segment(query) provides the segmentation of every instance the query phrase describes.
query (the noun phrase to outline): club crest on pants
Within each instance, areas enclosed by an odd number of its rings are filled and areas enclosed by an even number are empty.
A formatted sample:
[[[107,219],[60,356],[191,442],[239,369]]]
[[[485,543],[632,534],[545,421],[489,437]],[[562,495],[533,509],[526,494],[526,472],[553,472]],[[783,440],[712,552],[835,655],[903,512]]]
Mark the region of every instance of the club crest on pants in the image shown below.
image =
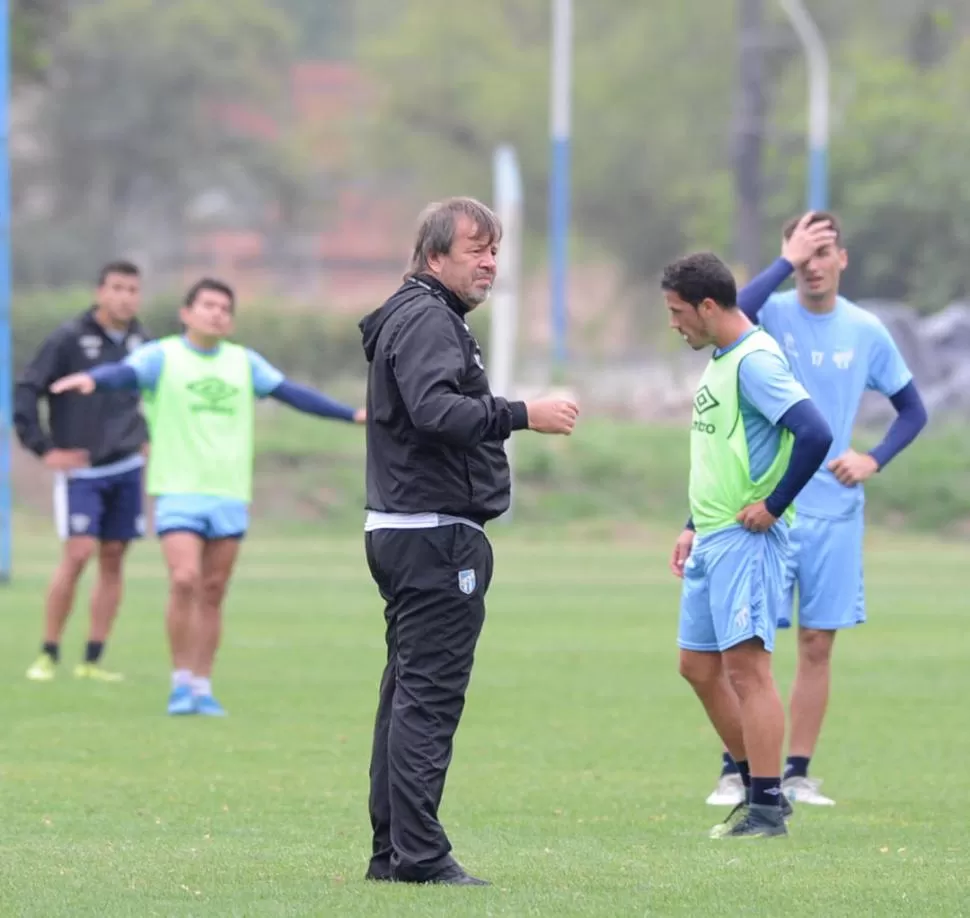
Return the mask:
[[[466,569],[458,572],[458,585],[461,592],[467,595],[473,593],[476,587],[476,574],[474,569]]]

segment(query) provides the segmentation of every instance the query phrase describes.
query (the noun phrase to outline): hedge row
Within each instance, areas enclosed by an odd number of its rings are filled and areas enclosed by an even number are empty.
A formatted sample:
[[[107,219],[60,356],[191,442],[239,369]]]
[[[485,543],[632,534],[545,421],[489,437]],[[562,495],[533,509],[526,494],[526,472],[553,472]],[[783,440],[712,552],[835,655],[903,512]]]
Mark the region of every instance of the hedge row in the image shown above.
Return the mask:
[[[301,310],[290,307],[281,313],[273,302],[246,301],[240,306],[234,339],[259,350],[268,360],[284,369],[292,377],[321,382],[334,378],[363,375],[365,366],[357,315],[333,314],[318,307]],[[86,288],[56,292],[15,294],[12,312],[12,335],[15,372],[19,374],[46,336],[61,323],[90,305],[91,295]],[[143,305],[141,317],[154,337],[178,331],[178,297],[156,297]],[[484,316],[474,316],[471,324],[480,328]]]

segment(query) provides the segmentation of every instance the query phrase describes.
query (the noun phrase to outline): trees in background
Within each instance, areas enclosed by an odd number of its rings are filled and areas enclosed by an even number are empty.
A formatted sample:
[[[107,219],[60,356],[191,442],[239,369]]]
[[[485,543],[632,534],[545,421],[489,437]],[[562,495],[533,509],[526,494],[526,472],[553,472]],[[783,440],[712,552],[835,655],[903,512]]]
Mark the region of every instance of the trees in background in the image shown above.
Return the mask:
[[[45,86],[33,153],[16,167],[15,263],[20,279],[73,280],[103,253],[118,251],[122,240],[148,246],[164,235],[174,245],[186,223],[223,215],[251,221],[270,213],[283,229],[313,223],[323,205],[314,193],[321,174],[381,175],[426,198],[460,191],[490,197],[492,151],[499,142],[515,143],[524,170],[528,225],[537,251],[546,231],[550,6],[547,0],[495,0],[466,15],[450,0],[241,0],[225,6],[205,0],[14,0],[11,36],[16,80]],[[695,0],[600,0],[575,4],[573,210],[576,256],[606,253],[620,262],[631,282],[651,279],[662,264],[691,246],[733,252],[737,219],[733,174],[739,111],[734,90],[739,72],[738,3]],[[901,297],[927,309],[970,293],[970,169],[970,4],[960,0],[812,0],[810,6],[829,39],[833,65],[831,202],[844,218],[852,257],[846,289],[859,295]],[[761,73],[764,105],[760,190],[763,259],[777,252],[777,227],[804,202],[806,97],[802,51],[774,3],[764,0]],[[375,103],[356,112],[357,146],[352,157],[330,162],[319,155],[322,125],[297,124],[284,83],[291,63],[302,57],[354,58],[370,77]],[[275,129],[253,122],[253,112],[271,113]]]
[[[573,163],[574,226],[581,246],[595,245],[621,261],[630,280],[648,279],[671,257],[694,245],[730,252],[735,222],[731,136],[738,54],[735,4],[693,0],[605,0],[596,4],[575,4],[574,146]],[[845,287],[861,295],[905,298],[929,308],[970,293],[970,173],[964,165],[970,145],[970,7],[956,0],[946,3],[917,0],[821,0],[810,4],[829,40],[833,63],[832,204],[843,216],[853,256]],[[526,0],[498,1],[471,18],[452,15],[447,0],[400,1],[386,28],[363,42],[363,58],[383,94],[368,137],[377,164],[418,175],[431,195],[470,189],[488,197],[491,151],[498,142],[516,144],[525,172],[529,227],[538,236],[545,231],[549,72],[549,3]],[[763,80],[767,110],[763,182],[764,259],[777,253],[779,223],[805,205],[805,76],[800,47],[773,4],[765,4]],[[386,0],[368,0],[372,11]]]

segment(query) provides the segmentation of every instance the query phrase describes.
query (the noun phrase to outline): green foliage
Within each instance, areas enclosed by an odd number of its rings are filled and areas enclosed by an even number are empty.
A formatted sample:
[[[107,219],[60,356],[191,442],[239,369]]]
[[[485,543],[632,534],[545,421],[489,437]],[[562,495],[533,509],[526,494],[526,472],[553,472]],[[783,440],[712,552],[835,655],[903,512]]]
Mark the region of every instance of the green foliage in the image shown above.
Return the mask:
[[[906,61],[858,48],[847,55],[841,70],[852,75],[851,89],[843,88],[832,146],[832,205],[844,218],[850,262],[844,281],[848,295],[904,299],[927,312],[970,293],[970,263],[965,256],[970,246],[970,174],[967,170],[965,151],[970,148],[970,122],[965,115],[970,92],[970,38],[957,47],[942,66],[926,70]],[[798,190],[804,186],[804,156],[786,156],[776,149],[774,167],[786,175],[786,191],[772,198],[773,217],[779,222],[796,210],[785,202],[797,200]],[[800,85],[788,94],[787,112],[797,113],[801,108]]]
[[[254,348],[293,377],[322,383],[343,376],[363,377],[365,367],[357,316],[334,315],[325,311],[290,311],[280,320],[275,302],[246,302],[241,304],[234,339]],[[90,306],[90,292],[81,288],[57,293],[23,294],[15,296],[12,325],[15,372],[20,372],[44,339],[57,325]],[[144,305],[141,317],[152,335],[157,337],[179,331],[177,296],[163,296]]]
[[[226,125],[223,106],[241,106],[258,114],[267,107],[285,117],[285,77],[295,49],[290,21],[266,0],[238,0],[225,8],[204,0],[102,0],[75,5],[53,47],[59,75],[45,101],[41,126],[50,156],[31,168],[43,171],[35,180],[53,197],[57,220],[19,221],[14,239],[18,283],[76,281],[88,263],[141,247],[151,250],[166,233],[176,233],[193,216],[188,209],[203,193],[224,192],[234,206],[250,213],[264,213],[291,179],[295,159],[276,154],[276,140]]]
[[[737,68],[736,4],[689,0],[606,0],[575,6],[572,181],[575,225],[580,236],[619,258],[631,279],[649,279],[668,258],[697,246],[729,253],[735,228],[732,144]],[[817,0],[811,10],[826,35],[832,61],[832,200],[845,220],[852,259],[846,290],[857,296],[907,297],[923,308],[937,308],[968,290],[967,246],[970,241],[970,181],[962,159],[970,141],[966,102],[970,95],[970,7],[960,0],[915,3],[911,0]],[[545,234],[548,160],[549,4],[518,0],[488,4],[474,17],[454,16],[445,0],[398,3],[398,15],[363,46],[364,61],[385,92],[365,143],[383,165],[415,174],[429,196],[463,191],[489,197],[490,155],[499,142],[515,143],[523,167],[528,230],[538,236]],[[775,7],[765,4],[765,92],[767,96],[764,245],[766,258],[777,254],[779,223],[805,205],[805,96],[804,56],[789,23]],[[364,5],[388,10],[386,0],[370,0]]]
[[[341,378],[363,379],[366,369],[358,323],[363,316],[340,314],[318,307],[304,310],[293,308],[280,315],[278,302],[245,300],[239,305],[234,340],[254,348],[292,377],[322,384]],[[57,326],[90,306],[91,296],[89,289],[79,287],[57,292],[19,293],[14,298],[12,314],[12,332],[15,373],[20,373],[41,343]],[[159,295],[142,307],[141,319],[154,337],[177,332],[180,328],[178,321],[179,295]],[[487,355],[488,314],[483,310],[469,315],[469,325],[479,338]]]
[[[576,4],[574,96],[574,207],[578,224],[603,247],[615,252],[637,277],[648,276],[684,246],[684,221],[710,193],[694,181],[720,164],[730,108],[731,85],[710,68],[683,64],[682,51],[689,46],[691,60],[724,60],[725,35],[731,45],[731,9],[699,0],[665,0],[653,3],[619,0],[609,4]],[[541,233],[545,219],[545,187],[548,155],[549,29],[548,4],[510,0],[481,7],[475,16],[454,16],[447,0],[409,4],[396,23],[363,46],[364,60],[386,91],[366,142],[385,166],[414,168],[430,194],[473,193],[489,198],[490,155],[498,143],[515,144],[523,168],[528,225]],[[415,49],[420,46],[421,67],[415,67]]]
[[[12,74],[16,80],[38,81],[45,76],[50,64],[50,37],[55,28],[62,22],[65,10],[66,0],[14,0],[10,5],[9,36],[9,49]]]

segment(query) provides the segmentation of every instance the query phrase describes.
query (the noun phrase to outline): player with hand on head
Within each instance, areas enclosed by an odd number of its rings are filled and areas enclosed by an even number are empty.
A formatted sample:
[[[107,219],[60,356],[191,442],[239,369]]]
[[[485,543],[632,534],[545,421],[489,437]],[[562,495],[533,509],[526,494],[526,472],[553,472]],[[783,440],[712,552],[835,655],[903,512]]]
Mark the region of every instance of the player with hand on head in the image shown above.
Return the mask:
[[[667,266],[661,283],[672,326],[695,351],[713,346],[713,355],[696,389],[691,427],[689,493],[691,517],[674,550],[670,568],[683,579],[679,632],[680,670],[696,693],[719,735],[742,770],[749,793],[725,823],[711,831],[717,837],[781,836],[787,834],[785,819],[791,808],[781,791],[781,762],[785,724],[784,711],[772,673],[771,660],[777,618],[782,611],[793,501],[821,464],[832,440],[830,430],[802,386],[795,379],[775,340],[751,323],[736,305],[736,285],[729,269],[716,256],[700,252]]]
[[[809,766],[819,738],[830,691],[832,653],[837,632],[866,622],[863,576],[864,482],[883,468],[915,439],[927,422],[927,414],[911,373],[886,327],[876,316],[840,295],[840,279],[849,261],[838,218],[829,212],[810,212],[789,221],[783,229],[782,256],[739,294],[740,307],[752,321],[757,321],[781,345],[797,379],[804,386],[835,434],[826,460],[796,500],[797,515],[792,534],[793,557],[787,573],[788,601],[778,627],[789,627],[793,616],[795,586],[798,594],[798,664],[790,702],[791,731],[783,787],[793,801],[815,805],[833,805],[835,801],[819,792],[820,780],[809,776]],[[887,397],[898,414],[881,443],[863,454],[852,448],[852,434],[865,391],[876,391]],[[742,796],[740,775],[730,754],[725,751],[721,777],[707,803],[735,804]],[[795,290],[773,293],[795,271]]]
[[[170,575],[167,625],[173,668],[168,714],[221,716],[226,712],[212,694],[211,674],[221,635],[222,605],[242,540],[249,526],[254,450],[254,400],[268,396],[303,413],[363,424],[365,411],[349,408],[312,389],[290,381],[256,352],[230,342],[236,308],[233,289],[218,280],[202,279],[189,290],[179,315],[185,332],[142,347],[122,361],[58,380],[50,387],[54,393],[142,390],[152,433],[152,448],[148,463],[148,493],[156,498],[155,523]]]

